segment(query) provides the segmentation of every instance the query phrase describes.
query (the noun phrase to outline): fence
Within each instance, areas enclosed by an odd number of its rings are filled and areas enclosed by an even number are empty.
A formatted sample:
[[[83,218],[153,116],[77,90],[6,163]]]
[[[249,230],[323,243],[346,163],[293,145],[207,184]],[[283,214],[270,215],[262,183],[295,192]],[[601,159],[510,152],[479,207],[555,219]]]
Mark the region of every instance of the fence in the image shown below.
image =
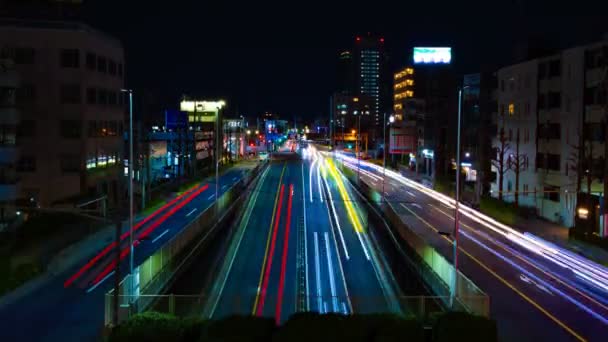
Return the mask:
[[[225,223],[234,217],[228,215],[240,206],[245,199],[246,192],[243,190],[257,180],[256,175],[260,174],[260,169],[268,165],[264,163],[257,166],[240,180],[220,196],[217,202],[198,214],[197,218],[154,253],[141,262],[134,270],[133,274],[127,276],[121,281],[119,289],[119,310],[118,318],[119,322],[134,313],[145,311],[152,302],[171,282],[184,266],[199,249],[209,235],[215,233],[219,226]],[[113,321],[115,308],[112,301],[108,302],[108,297],[114,298],[114,288],[106,294],[105,319],[105,325],[109,326]],[[220,217],[216,216],[216,206]]]
[[[352,302],[353,311],[357,313],[384,313],[380,310],[363,310],[362,307],[372,307],[377,308],[386,307],[386,301],[390,300],[398,304],[401,309],[401,315],[407,317],[414,317],[422,321],[430,320],[435,315],[445,312],[443,305],[438,304],[449,300],[449,297],[441,296],[400,296],[390,299],[383,297],[334,297],[339,302]],[[138,300],[153,304],[141,311],[153,311],[170,314],[184,318],[196,317],[201,318],[203,314],[205,303],[211,296],[205,295],[170,295],[161,295],[119,296],[120,303],[126,303],[131,302],[138,306]],[[250,315],[253,307],[254,297],[250,295],[235,297],[228,301],[223,301],[224,308],[223,312],[228,312],[232,314]],[[471,303],[476,302],[475,307],[489,307],[489,299],[486,295],[482,296],[466,298],[467,302]],[[106,313],[111,316],[113,312],[112,302],[114,298],[112,294],[106,294],[105,300],[106,304]],[[310,300],[311,304],[319,299],[330,304],[335,299],[330,296],[321,297],[311,296]],[[344,313],[344,307],[340,306],[335,310],[329,304],[327,313],[332,312],[341,314],[350,313],[348,309]],[[274,308],[273,296],[267,296],[267,304]],[[466,311],[461,305],[457,310]]]
[[[465,311],[489,318],[489,297],[459,270],[456,274],[457,280],[456,297],[454,302],[451,301],[449,284],[453,284],[454,267],[445,257],[421,237],[414,233],[399,216],[391,203],[381,201],[382,195],[364,182],[360,182],[356,174],[350,169],[338,162],[336,164],[343,174],[357,190],[360,196],[371,206],[370,219],[375,220],[376,233],[384,237],[384,246],[392,245],[393,249],[384,250],[390,255],[392,251],[392,264],[393,268],[405,263],[412,267],[437,297],[442,300],[445,306],[450,306],[450,310]],[[380,229],[383,225],[385,230]]]

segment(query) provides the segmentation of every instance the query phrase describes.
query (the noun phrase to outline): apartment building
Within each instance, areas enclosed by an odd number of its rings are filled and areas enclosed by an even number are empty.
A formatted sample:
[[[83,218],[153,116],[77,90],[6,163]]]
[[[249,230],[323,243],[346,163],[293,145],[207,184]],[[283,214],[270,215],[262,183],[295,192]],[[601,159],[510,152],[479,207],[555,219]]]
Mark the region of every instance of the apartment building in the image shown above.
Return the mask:
[[[123,152],[124,107],[121,90],[124,86],[124,52],[121,44],[118,40],[82,24],[73,22],[29,20],[25,19],[0,19],[0,51],[14,61],[16,71],[20,79],[20,86],[16,93],[16,103],[21,119],[16,133],[19,150],[19,157],[16,167],[21,184],[18,197],[36,205],[46,207],[65,202],[76,202],[80,199],[109,195],[110,200],[117,198]]]
[[[578,208],[582,206],[595,231],[602,233],[599,200],[603,193],[603,176],[605,140],[604,132],[606,93],[606,67],[602,58],[606,41],[567,49],[555,54],[498,69],[498,112],[494,119],[496,130],[493,140],[493,145],[496,157],[491,166],[496,178],[491,187],[493,196],[509,202],[518,202],[520,206],[535,208],[537,214],[547,219],[570,227],[576,224]],[[500,187],[501,165],[503,170],[502,187]],[[585,199],[586,204],[581,203],[581,198]]]

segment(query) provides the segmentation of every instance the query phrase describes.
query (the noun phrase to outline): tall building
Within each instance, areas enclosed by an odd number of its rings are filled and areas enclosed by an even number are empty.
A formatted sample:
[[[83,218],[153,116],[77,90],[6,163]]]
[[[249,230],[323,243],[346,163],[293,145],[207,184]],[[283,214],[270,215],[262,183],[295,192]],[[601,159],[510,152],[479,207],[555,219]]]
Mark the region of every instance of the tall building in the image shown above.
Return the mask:
[[[122,174],[125,110],[121,91],[124,87],[124,52],[120,41],[80,23],[59,21],[46,21],[23,19],[0,19],[0,49],[4,55],[13,59],[21,84],[17,92],[16,102],[21,118],[17,131],[17,139],[20,152],[17,169],[21,183],[19,197],[45,207],[68,201],[72,202],[107,194],[111,204],[119,196],[118,183]]]
[[[352,52],[347,50],[339,52],[337,67],[337,87],[336,92],[345,95],[352,95],[356,93],[355,77],[356,73],[355,73],[353,57]]]
[[[389,87],[386,70],[386,57],[384,49],[384,38],[369,34],[362,36],[357,36],[355,39],[354,58],[356,91],[354,95],[365,95],[372,98],[371,108],[372,124],[377,127],[381,126],[382,122],[382,116],[386,111],[386,107],[390,108],[390,103],[387,97]]]
[[[1,126],[0,136],[0,231],[8,229],[15,220],[17,213],[15,206],[18,193],[19,183],[16,173],[16,166],[18,155],[18,149],[16,143],[16,138],[17,128],[19,121],[19,114],[16,107],[16,92],[19,86],[19,79],[14,67],[13,61],[0,56],[0,128]]]
[[[501,68],[498,72],[498,113],[494,119],[497,129],[493,141],[494,149],[498,152],[492,170],[496,175],[496,180],[492,185],[492,195],[509,202],[518,201],[519,205],[533,208],[542,217],[570,227],[574,226],[602,236],[608,235],[603,225],[599,201],[604,191],[605,143],[606,67],[604,56],[608,54],[608,42],[602,41],[593,44],[566,49],[558,53]],[[501,145],[506,145],[504,162],[499,164]],[[501,183],[500,170],[501,164],[504,172]]]

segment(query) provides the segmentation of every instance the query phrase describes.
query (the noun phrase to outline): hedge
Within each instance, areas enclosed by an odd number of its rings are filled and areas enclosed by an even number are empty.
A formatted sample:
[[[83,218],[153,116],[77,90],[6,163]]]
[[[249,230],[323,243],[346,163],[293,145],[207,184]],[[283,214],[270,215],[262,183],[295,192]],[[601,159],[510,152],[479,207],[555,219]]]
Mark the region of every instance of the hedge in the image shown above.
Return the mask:
[[[414,319],[391,314],[345,315],[338,314],[296,313],[280,327],[275,326],[274,319],[245,316],[233,316],[219,320],[208,321],[201,319],[180,319],[170,315],[151,312],[136,315],[113,330],[109,338],[109,342],[137,341],[149,342],[174,341],[178,342],[195,341],[243,341],[247,342],[264,341],[347,341],[351,342],[364,341],[384,342],[411,341],[427,341],[429,336],[434,341],[482,341],[487,342],[498,341],[495,321],[464,313],[449,313],[441,315],[433,324],[432,335],[426,333],[422,323]]]

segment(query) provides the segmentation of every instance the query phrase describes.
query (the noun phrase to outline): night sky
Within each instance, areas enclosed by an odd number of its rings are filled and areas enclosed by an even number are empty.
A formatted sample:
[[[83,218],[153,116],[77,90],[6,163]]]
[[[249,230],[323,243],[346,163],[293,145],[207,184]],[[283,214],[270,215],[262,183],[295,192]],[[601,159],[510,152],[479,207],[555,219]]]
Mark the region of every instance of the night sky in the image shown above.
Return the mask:
[[[526,37],[542,38],[559,47],[566,47],[596,40],[608,31],[607,16],[599,13],[608,13],[606,1],[412,1],[369,1],[366,6],[349,2],[324,2],[286,1],[276,4],[262,4],[256,1],[242,4],[236,2],[180,1],[153,2],[114,0],[87,0],[85,8],[85,21],[95,27],[111,34],[122,40],[127,56],[127,85],[150,95],[164,106],[175,106],[182,93],[212,98],[219,97],[228,99],[231,111],[252,117],[264,111],[271,111],[290,119],[296,116],[307,119],[327,115],[329,97],[334,87],[336,55],[339,49],[351,47],[355,34],[377,33],[385,37],[391,60],[391,70],[404,65],[410,60],[409,49],[415,45],[445,45],[453,47],[454,66],[458,72],[476,72],[481,65],[498,66],[510,63],[514,44]]]

